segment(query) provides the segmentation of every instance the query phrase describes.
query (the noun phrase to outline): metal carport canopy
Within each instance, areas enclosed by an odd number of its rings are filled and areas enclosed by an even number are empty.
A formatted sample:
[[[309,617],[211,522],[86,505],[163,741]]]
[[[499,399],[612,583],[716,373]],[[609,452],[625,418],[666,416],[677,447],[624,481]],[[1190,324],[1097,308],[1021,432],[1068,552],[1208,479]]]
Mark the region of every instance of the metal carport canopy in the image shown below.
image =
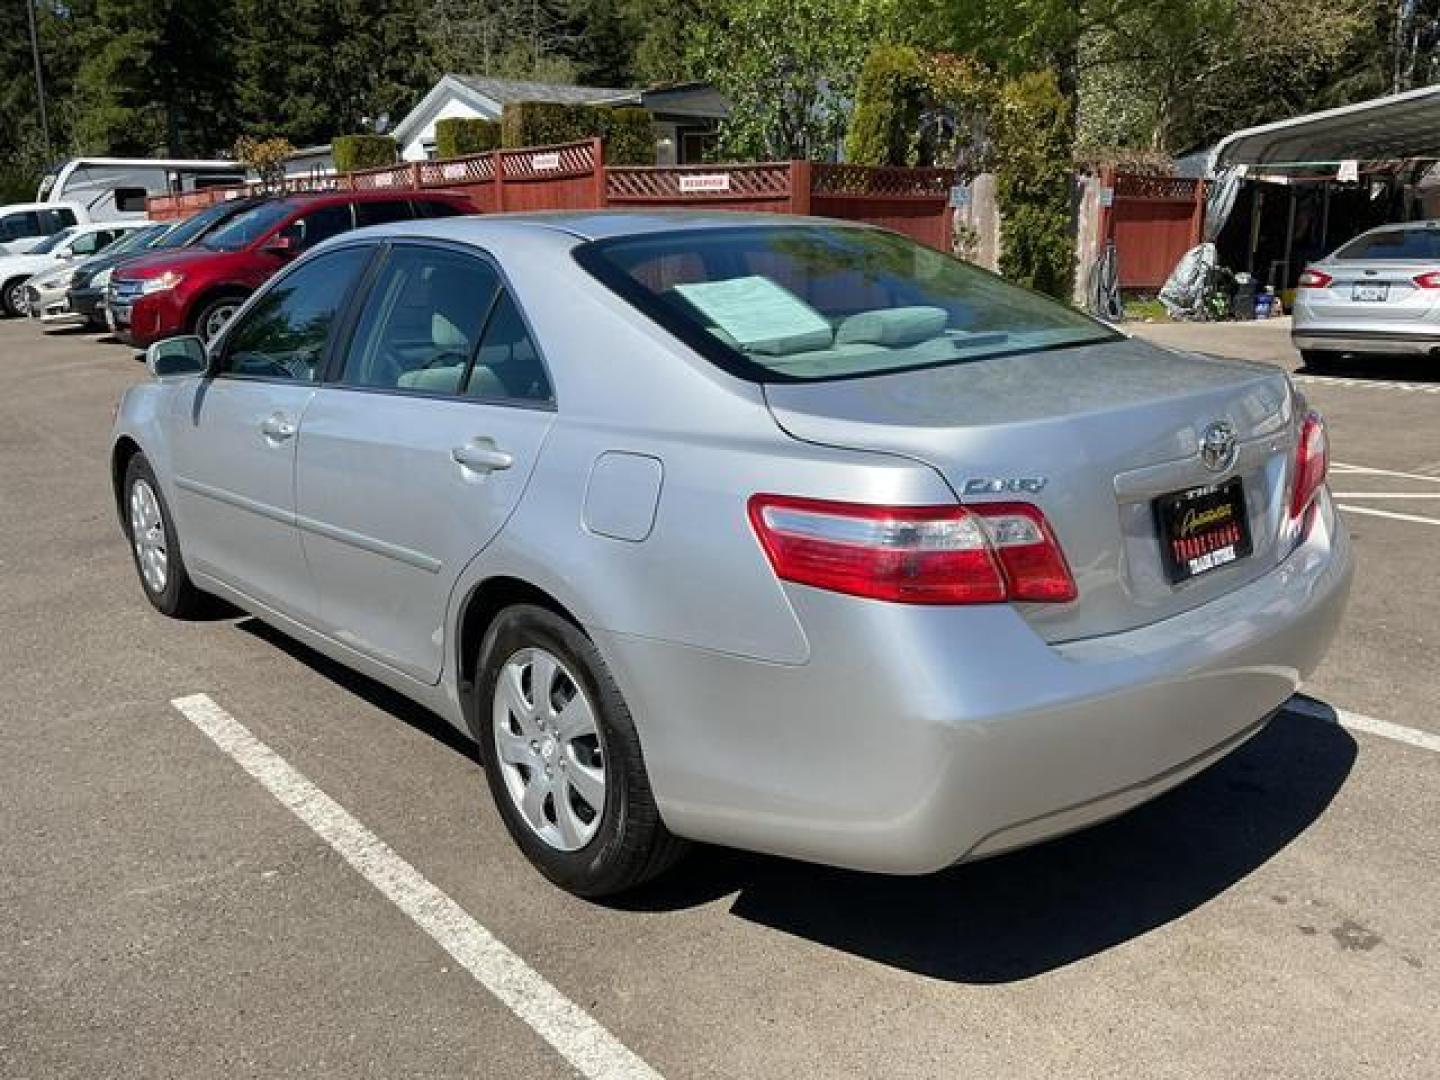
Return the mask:
[[[1309,114],[1232,133],[1215,146],[1210,165],[1212,175],[1234,165],[1301,168],[1334,165],[1346,160],[1386,161],[1440,157],[1440,84],[1333,109]]]

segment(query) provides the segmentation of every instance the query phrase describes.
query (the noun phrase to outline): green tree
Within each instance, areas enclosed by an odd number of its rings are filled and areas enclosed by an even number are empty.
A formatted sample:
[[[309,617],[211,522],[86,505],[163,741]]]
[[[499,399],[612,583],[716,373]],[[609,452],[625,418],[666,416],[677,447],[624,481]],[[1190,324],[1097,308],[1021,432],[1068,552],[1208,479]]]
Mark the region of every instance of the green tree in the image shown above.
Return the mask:
[[[149,155],[204,156],[231,145],[234,135],[234,114],[231,105],[233,6],[230,0],[96,0],[94,18],[81,41],[83,56],[76,78],[75,142],[85,151]]]
[[[865,54],[888,14],[888,5],[874,0],[718,0],[693,30],[688,58],[697,75],[714,83],[730,100],[733,111],[720,130],[722,152],[735,156],[751,158],[828,158],[838,150],[845,131],[848,112]]]
[[[634,79],[633,62],[635,32],[629,14],[622,0],[572,0],[570,11],[570,31],[572,43],[567,52],[575,65],[576,77],[582,85],[628,87]]]
[[[687,81],[698,78],[696,61],[688,44],[701,26],[718,17],[715,11],[717,0],[624,0],[628,24],[634,33],[631,66],[633,80],[643,86]]]

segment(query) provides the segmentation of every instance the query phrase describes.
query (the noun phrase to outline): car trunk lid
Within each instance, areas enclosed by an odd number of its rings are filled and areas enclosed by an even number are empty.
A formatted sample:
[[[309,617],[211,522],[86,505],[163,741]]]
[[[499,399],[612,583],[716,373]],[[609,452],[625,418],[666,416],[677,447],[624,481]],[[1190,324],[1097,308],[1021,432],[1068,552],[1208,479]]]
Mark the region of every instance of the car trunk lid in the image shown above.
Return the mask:
[[[1057,535],[1078,585],[1079,599],[1069,604],[1017,606],[1047,641],[1059,642],[1123,631],[1177,614],[1258,578],[1283,557],[1286,492],[1294,441],[1294,401],[1285,375],[1273,367],[1170,352],[1132,339],[863,378],[766,385],[767,402],[778,425],[794,438],[813,443],[902,454],[937,468],[963,502],[1023,499],[1041,507]],[[1242,481],[1253,553],[1179,584],[1171,583],[1162,554],[1154,500],[1162,496],[1213,484],[1238,475]],[[1222,420],[1232,428],[1238,445],[1233,465],[1217,473],[1202,463],[1198,448],[1207,427]],[[995,481],[1010,490],[981,491]]]

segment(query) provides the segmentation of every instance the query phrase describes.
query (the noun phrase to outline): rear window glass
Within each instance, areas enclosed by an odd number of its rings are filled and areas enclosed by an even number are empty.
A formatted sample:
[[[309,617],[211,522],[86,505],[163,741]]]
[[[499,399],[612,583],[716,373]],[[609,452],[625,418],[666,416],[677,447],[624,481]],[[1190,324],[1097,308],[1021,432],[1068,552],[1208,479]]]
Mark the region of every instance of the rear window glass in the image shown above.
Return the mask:
[[[1386,260],[1390,259],[1430,261],[1440,261],[1440,229],[1426,228],[1391,230],[1362,235],[1336,251],[1335,258],[1343,260]]]
[[[579,263],[626,300],[725,369],[756,381],[806,381],[843,378],[967,362],[999,356],[1117,339],[1115,331],[1069,308],[895,234],[870,229],[818,226],[762,226],[680,231],[591,242],[576,250]]]

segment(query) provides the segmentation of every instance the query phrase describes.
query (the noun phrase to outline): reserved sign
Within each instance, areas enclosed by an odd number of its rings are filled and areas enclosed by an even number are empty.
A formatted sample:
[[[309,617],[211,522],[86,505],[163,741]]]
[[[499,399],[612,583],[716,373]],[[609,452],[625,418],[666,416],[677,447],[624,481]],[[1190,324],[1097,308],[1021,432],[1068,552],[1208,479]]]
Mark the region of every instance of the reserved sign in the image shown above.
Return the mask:
[[[531,160],[531,167],[537,171],[557,171],[561,165],[561,159],[558,151],[532,155]]]
[[[685,175],[679,176],[679,189],[682,193],[728,192],[730,188],[730,177],[728,173],[715,174]]]

